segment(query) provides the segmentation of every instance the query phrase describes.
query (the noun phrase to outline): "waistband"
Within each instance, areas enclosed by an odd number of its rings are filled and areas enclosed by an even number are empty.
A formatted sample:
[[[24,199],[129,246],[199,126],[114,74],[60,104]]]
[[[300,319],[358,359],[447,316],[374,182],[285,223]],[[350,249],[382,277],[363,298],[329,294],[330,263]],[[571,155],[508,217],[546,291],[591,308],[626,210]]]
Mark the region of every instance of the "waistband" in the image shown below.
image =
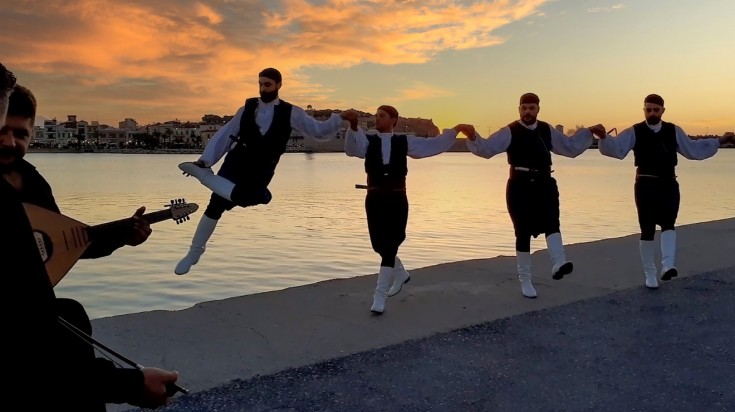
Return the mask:
[[[360,184],[355,184],[355,188],[358,189],[365,189],[369,191],[373,191],[394,192],[405,192],[407,188],[403,187],[391,187],[375,186],[371,186]]]
[[[551,177],[551,174],[555,171],[548,169],[550,170],[539,170],[525,167],[517,166],[510,166],[510,177],[519,177],[536,178]]]
[[[652,178],[667,179],[671,179],[675,180],[677,177],[675,173],[662,173],[654,171],[641,170],[640,168],[636,168],[636,178]]]

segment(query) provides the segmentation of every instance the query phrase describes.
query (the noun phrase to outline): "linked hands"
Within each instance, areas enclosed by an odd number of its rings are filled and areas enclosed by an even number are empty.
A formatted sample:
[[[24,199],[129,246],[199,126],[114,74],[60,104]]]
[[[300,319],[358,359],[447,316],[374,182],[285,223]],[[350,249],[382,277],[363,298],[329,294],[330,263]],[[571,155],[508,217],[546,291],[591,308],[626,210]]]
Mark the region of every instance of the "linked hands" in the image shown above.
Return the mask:
[[[605,139],[607,135],[605,127],[601,124],[597,124],[597,125],[589,127],[588,130],[590,130],[593,134],[595,138],[600,139]]]
[[[340,113],[340,117],[344,120],[346,120],[350,123],[350,127],[353,131],[357,131],[358,119],[358,114],[356,110],[350,109],[351,110],[347,110]]]
[[[473,125],[465,124],[458,124],[453,128],[457,133],[462,132],[465,136],[471,140],[475,140],[475,129]]]
[[[152,230],[149,223],[142,217],[146,209],[145,206],[138,208],[132,217],[133,225],[131,232],[125,244],[131,246],[136,246],[146,241],[152,232]]]

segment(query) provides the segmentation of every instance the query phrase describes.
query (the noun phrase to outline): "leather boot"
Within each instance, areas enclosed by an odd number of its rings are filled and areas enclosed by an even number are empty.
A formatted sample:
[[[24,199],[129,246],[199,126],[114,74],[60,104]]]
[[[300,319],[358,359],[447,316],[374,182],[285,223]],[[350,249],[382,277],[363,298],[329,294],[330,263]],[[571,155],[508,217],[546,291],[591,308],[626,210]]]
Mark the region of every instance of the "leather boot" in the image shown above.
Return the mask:
[[[215,220],[203,215],[198,225],[194,235],[192,241],[189,251],[185,257],[176,265],[174,272],[178,275],[182,275],[188,273],[191,267],[196,264],[206,248],[206,244],[214,231],[219,220]]]
[[[573,263],[566,260],[566,257],[562,240],[561,234],[557,232],[546,237],[548,252],[552,262],[552,278],[556,280],[560,280],[566,275],[572,273],[573,269]]]

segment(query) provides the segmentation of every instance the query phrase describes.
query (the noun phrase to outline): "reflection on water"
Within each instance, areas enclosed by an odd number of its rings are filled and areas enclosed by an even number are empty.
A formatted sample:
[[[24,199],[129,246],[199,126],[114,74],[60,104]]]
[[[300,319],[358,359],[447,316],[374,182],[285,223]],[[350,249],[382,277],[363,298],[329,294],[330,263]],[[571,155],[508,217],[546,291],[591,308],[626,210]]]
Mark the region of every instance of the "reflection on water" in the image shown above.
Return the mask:
[[[92,225],[130,216],[138,206],[145,205],[150,212],[162,209],[172,199],[184,198],[201,206],[190,221],[178,225],[171,220],[154,224],[150,241],[137,247],[126,247],[105,258],[80,261],[56,288],[57,294],[82,300],[93,318],[158,309],[170,310],[183,309],[200,302],[291,287],[336,278],[343,278],[377,273],[380,258],[371,250],[364,215],[364,191],[354,189],[354,183],[365,183],[363,161],[340,154],[285,154],[271,186],[274,198],[270,205],[244,209],[238,208],[224,215],[199,264],[187,275],[175,276],[172,268],[185,253],[210,193],[194,179],[182,176],[176,164],[197,158],[189,155],[67,154],[31,154],[27,156],[51,183],[61,209],[69,216]],[[467,153],[448,153],[432,158],[409,161],[408,190],[410,206],[408,237],[399,254],[409,269],[445,262],[514,254],[512,226],[506,211],[504,194],[508,168],[504,155],[486,161]],[[566,243],[577,243],[627,235],[638,231],[633,198],[633,156],[621,161],[602,156],[592,149],[575,159],[555,157],[555,174],[560,188],[562,233]],[[732,217],[733,191],[724,189],[732,186],[735,150],[722,150],[713,158],[700,162],[681,159],[678,171],[682,197],[679,225]],[[533,240],[533,250],[546,247],[542,238]]]

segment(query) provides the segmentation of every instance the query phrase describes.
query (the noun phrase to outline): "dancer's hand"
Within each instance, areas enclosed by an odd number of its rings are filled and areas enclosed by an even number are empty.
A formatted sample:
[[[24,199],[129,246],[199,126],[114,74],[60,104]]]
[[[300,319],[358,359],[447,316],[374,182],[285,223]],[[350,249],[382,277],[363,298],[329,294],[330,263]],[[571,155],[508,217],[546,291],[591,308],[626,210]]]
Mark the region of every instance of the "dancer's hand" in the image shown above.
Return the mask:
[[[592,126],[588,128],[593,134],[597,139],[604,139],[606,136],[606,130],[602,124],[597,124],[599,125]]]
[[[347,110],[340,113],[340,117],[344,120],[347,120],[350,124],[351,129],[355,131],[357,130],[358,120],[358,114],[356,110],[350,109],[351,110]]]
[[[455,131],[459,133],[460,132],[464,134],[465,136],[471,140],[474,140],[476,132],[474,127],[473,125],[465,124],[459,124],[454,127]]]

